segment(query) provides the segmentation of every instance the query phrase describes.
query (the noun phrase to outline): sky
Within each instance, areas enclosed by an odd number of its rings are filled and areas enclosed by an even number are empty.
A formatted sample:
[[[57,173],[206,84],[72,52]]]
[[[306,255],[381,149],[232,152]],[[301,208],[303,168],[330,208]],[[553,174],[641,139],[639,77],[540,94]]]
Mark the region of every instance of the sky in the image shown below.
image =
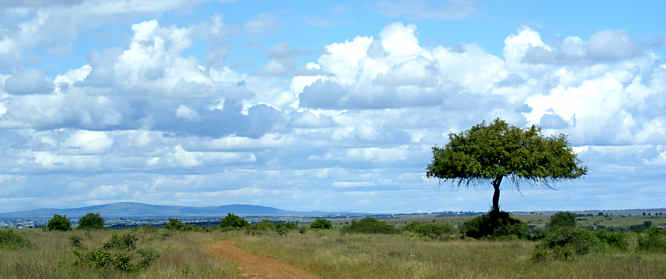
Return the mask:
[[[554,184],[555,190],[527,183],[502,185],[500,207],[504,210],[568,210],[649,208],[666,207],[666,30],[666,1],[373,0],[365,1],[135,0],[0,0],[0,175],[0,212],[49,207],[68,208],[124,201],[171,205],[205,206],[231,204],[256,204],[290,210],[383,212],[484,211],[491,208],[492,187],[489,182],[466,188],[425,178],[425,169],[432,159],[432,146],[445,146],[450,135],[482,122],[500,118],[518,127],[540,126],[545,135],[565,134],[589,173],[584,178]]]

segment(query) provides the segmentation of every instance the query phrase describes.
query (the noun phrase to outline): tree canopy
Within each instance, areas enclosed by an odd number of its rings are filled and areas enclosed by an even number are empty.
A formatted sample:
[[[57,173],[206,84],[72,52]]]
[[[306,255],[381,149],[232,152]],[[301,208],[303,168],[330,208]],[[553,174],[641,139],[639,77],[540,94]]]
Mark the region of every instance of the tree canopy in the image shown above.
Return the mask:
[[[100,215],[99,213],[89,213],[79,219],[78,228],[81,229],[103,229],[104,227],[104,220]]]
[[[498,118],[489,125],[483,122],[474,126],[470,129],[462,132],[449,134],[449,141],[444,148],[433,146],[433,162],[427,166],[427,177],[433,177],[446,181],[451,181],[461,185],[469,185],[476,182],[491,180],[495,191],[493,198],[493,211],[499,211],[499,188],[503,179],[507,178],[517,185],[521,180],[538,184],[549,185],[554,182],[564,179],[574,179],[586,174],[587,168],[583,166],[569,145],[565,135],[561,134],[557,136],[546,136],[534,125],[527,129],[522,129],[509,124]]]

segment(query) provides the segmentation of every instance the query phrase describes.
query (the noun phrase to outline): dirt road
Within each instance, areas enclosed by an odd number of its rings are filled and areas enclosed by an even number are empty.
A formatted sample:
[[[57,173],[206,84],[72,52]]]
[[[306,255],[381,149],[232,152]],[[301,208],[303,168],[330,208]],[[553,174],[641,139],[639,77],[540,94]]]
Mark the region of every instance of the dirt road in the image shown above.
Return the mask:
[[[233,246],[233,241],[223,240],[204,246],[215,255],[228,260],[238,266],[238,270],[243,278],[290,279],[321,279],[314,275],[290,265],[256,254],[243,250]]]

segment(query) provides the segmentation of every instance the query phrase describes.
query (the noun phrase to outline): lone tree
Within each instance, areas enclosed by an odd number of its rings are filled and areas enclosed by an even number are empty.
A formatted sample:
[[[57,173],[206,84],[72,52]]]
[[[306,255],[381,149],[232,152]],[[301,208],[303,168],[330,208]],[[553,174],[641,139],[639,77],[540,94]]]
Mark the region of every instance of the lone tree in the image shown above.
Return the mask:
[[[89,213],[79,219],[78,228],[81,229],[103,229],[104,227],[104,220],[100,215],[99,213]]]
[[[490,180],[494,190],[492,212],[499,213],[500,186],[505,177],[518,186],[520,181],[525,181],[550,187],[551,183],[565,179],[575,179],[587,173],[587,167],[583,166],[568,143],[565,135],[553,136],[543,136],[540,129],[534,126],[528,129],[522,129],[508,124],[497,117],[490,126],[483,122],[474,126],[470,129],[462,132],[449,134],[450,142],[443,148],[433,146],[433,162],[427,166],[427,176],[468,186]]]

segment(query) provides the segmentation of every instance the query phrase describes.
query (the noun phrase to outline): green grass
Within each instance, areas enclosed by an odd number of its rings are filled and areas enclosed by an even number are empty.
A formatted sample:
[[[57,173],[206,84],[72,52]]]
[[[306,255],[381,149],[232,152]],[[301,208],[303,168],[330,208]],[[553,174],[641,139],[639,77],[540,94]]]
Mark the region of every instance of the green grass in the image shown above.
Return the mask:
[[[107,231],[92,231],[88,233],[81,231],[59,232],[23,231],[19,233],[32,243],[32,247],[13,250],[0,250],[0,278],[6,279],[23,278],[241,278],[236,274],[234,265],[211,256],[200,244],[215,241],[216,234],[193,232],[169,232],[162,230],[153,232]],[[82,249],[89,251],[97,247],[101,247],[105,241],[111,238],[112,233],[128,233],[134,233],[138,237],[137,248],[151,248],[158,252],[160,256],[148,268],[135,272],[125,272],[110,270],[105,270],[73,265],[76,259],[71,250],[75,249],[71,237],[78,236],[81,240]]]
[[[428,241],[409,239],[401,235],[379,235],[345,234],[335,231],[308,232],[304,235],[292,234],[285,238],[277,239],[274,235],[236,236],[238,247],[268,256],[297,266],[325,278],[523,278],[662,278],[666,271],[666,254],[658,254],[612,251],[581,256],[574,261],[550,261],[542,263],[536,263],[530,258],[536,242],[516,240],[508,241],[478,241],[474,240]]]

